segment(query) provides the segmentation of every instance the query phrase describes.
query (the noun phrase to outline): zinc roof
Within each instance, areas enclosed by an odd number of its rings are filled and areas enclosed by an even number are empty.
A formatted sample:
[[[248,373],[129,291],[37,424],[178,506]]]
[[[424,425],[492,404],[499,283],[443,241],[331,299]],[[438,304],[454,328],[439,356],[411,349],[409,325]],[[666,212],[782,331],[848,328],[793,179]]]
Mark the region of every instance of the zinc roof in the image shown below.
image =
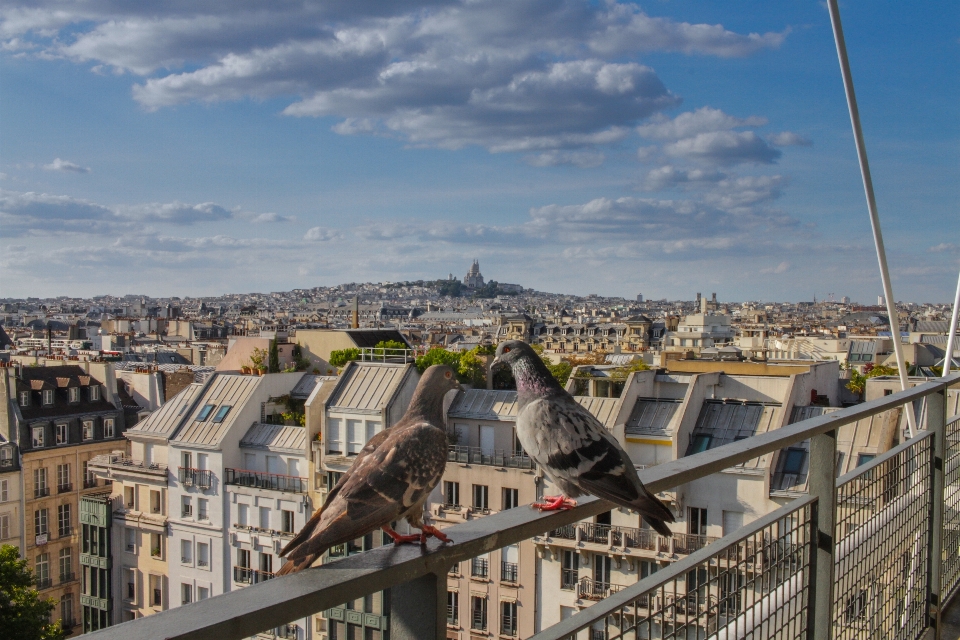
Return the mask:
[[[407,372],[408,365],[398,364],[373,364],[353,363],[341,376],[341,380],[328,405],[332,409],[349,409],[365,411],[381,411],[386,403],[391,398]]]
[[[781,405],[769,403],[750,402],[739,400],[721,400],[709,399],[704,401],[696,424],[691,434],[690,443],[686,455],[691,455],[697,443],[698,436],[710,436],[707,449],[712,449],[738,440],[767,432],[776,425]],[[755,471],[764,468],[768,454],[736,466],[736,468]]]
[[[581,396],[575,396],[575,399],[601,422],[608,429],[612,429],[618,416],[619,402],[619,398],[612,398]]]
[[[448,412],[449,417],[469,418],[496,421],[515,421],[518,411],[516,391],[476,389],[470,389],[458,394]]]
[[[130,435],[143,434],[155,436],[171,437],[176,431],[178,426],[187,416],[186,412],[192,401],[202,389],[204,385],[199,383],[192,383],[185,388],[143,420],[126,431]]]
[[[262,379],[258,376],[217,373],[208,384],[202,396],[193,407],[192,415],[185,416],[184,424],[173,441],[209,446],[218,446],[224,436],[234,423],[242,407],[248,400]],[[218,410],[225,405],[233,407],[222,422],[213,422]],[[204,406],[209,404],[214,405],[206,420],[200,422],[196,419]]]
[[[337,376],[326,376],[310,374],[305,374],[290,392],[291,397],[299,399],[308,399],[315,387],[321,385],[326,381],[333,381],[337,380]]]
[[[632,434],[670,435],[668,429],[673,418],[682,403],[681,399],[668,399],[639,397],[625,425],[625,434]]]
[[[290,453],[305,453],[306,431],[305,427],[259,423],[254,423],[240,441],[240,446],[248,448],[258,448]]]

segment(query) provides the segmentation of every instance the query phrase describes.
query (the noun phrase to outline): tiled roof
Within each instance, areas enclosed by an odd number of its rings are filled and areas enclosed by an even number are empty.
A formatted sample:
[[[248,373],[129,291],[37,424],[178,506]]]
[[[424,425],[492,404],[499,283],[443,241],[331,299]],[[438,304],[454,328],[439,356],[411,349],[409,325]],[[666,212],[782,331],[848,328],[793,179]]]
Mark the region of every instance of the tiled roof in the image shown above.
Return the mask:
[[[254,423],[240,441],[240,447],[261,448],[277,451],[292,453],[304,453],[307,436],[305,427],[268,424],[264,423]]]
[[[329,404],[332,409],[349,409],[367,411],[380,411],[392,396],[411,366],[399,364],[374,364],[353,362],[344,372]]]

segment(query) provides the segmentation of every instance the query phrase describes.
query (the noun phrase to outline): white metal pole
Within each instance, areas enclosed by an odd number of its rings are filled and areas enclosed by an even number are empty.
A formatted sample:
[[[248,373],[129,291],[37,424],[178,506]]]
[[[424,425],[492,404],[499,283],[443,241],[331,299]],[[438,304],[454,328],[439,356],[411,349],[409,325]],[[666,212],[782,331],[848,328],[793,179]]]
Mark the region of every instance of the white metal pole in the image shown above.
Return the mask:
[[[842,28],[837,0],[828,0],[830,15],[855,142],[868,208],[875,246],[881,273],[881,280],[888,313],[894,349],[902,390],[906,390],[908,383],[908,373],[905,366],[900,334],[899,319],[892,290],[873,187],[853,84]],[[907,409],[908,437],[912,438],[916,430],[915,418],[912,403]]]
[[[954,301],[950,323],[948,330],[948,337],[942,374],[942,378],[948,376],[951,368],[953,350],[958,321],[958,308],[960,308],[960,277],[958,277],[957,289]]]

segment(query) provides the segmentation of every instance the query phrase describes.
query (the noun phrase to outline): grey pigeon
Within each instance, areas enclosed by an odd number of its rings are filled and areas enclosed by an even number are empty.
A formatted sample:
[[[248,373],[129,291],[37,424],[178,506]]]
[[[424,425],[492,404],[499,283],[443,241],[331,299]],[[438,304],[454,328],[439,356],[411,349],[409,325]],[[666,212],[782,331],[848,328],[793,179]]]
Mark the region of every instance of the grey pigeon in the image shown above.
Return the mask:
[[[451,368],[436,364],[426,370],[420,380],[405,414],[397,424],[370,439],[350,468],[328,495],[322,507],[279,554],[289,558],[276,575],[296,572],[309,567],[329,548],[359,538],[381,527],[396,543],[418,541],[423,544],[430,535],[448,543],[449,537],[422,521],[423,506],[429,495],[439,482],[446,467],[448,444],[443,417],[443,402],[445,394],[460,387]],[[422,533],[406,536],[396,533],[389,524],[403,518]]]
[[[533,504],[543,510],[567,509],[576,504],[571,498],[587,493],[639,512],[659,534],[669,537],[672,533],[665,523],[675,521],[671,511],[644,487],[630,458],[617,441],[597,419],[560,386],[536,352],[523,341],[506,341],[498,345],[493,367],[510,366],[516,381],[518,396],[517,436],[525,451],[560,489],[564,495],[544,498],[547,502]]]

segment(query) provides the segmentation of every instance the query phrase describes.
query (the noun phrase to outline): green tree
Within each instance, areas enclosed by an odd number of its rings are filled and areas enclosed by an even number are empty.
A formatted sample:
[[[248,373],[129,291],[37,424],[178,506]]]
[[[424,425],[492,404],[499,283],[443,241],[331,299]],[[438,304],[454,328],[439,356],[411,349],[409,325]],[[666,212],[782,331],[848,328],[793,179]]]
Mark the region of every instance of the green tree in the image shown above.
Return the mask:
[[[345,366],[347,362],[360,359],[360,348],[347,348],[347,349],[331,351],[329,362],[332,365],[339,368]]]
[[[475,349],[461,354],[459,364],[457,370],[458,374],[458,378],[461,382],[471,384],[474,388],[478,388],[482,389],[486,388],[486,367],[484,363],[478,356]]]
[[[0,549],[0,627],[4,636],[21,640],[61,640],[66,637],[60,620],[52,623],[47,621],[55,607],[54,599],[42,600],[34,586],[35,582],[32,571],[28,568],[26,559],[20,559],[17,547],[10,545],[3,545]]]
[[[899,374],[898,368],[881,365],[877,365],[870,368],[863,374],[858,373],[855,369],[851,371],[851,377],[846,386],[847,389],[861,396],[864,394],[867,380],[871,378],[882,376],[894,376]]]
[[[408,347],[405,343],[393,340],[379,341],[374,347],[375,350],[383,349],[385,351],[374,351],[375,355],[384,355],[388,357],[393,356],[403,356]]]
[[[572,371],[572,366],[569,362],[563,361],[553,365],[550,361],[545,360],[546,365],[551,374],[563,388],[565,387]]]
[[[440,364],[449,366],[459,372],[460,354],[448,351],[440,347],[434,347],[421,356],[417,357],[415,363],[418,370],[421,374],[429,367],[433,365]]]
[[[268,373],[276,373],[280,371],[279,347],[276,338],[271,340],[269,350],[269,360]]]
[[[650,368],[643,360],[638,358],[633,360],[625,366],[614,369],[610,371],[610,378],[615,381],[624,381],[632,372],[649,370]]]

